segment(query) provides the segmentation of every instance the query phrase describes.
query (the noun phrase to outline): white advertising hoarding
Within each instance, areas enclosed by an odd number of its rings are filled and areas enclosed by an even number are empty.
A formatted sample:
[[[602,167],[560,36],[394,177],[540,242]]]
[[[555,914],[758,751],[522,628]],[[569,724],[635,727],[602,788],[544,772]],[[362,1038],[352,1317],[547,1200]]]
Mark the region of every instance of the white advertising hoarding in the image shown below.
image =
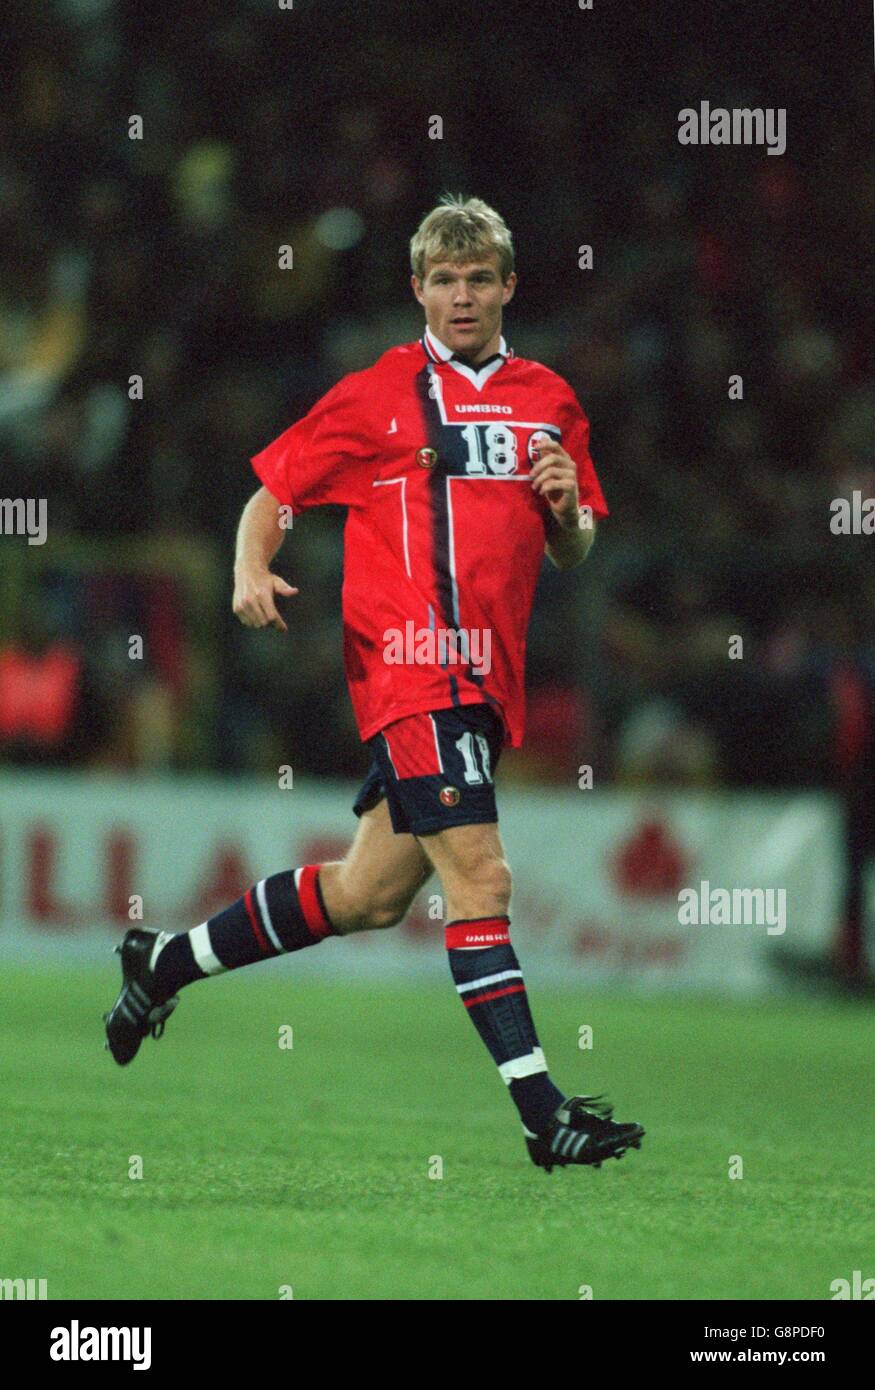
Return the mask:
[[[499,795],[502,832],[514,875],[511,936],[534,980],[755,990],[777,984],[767,958],[776,946],[827,951],[839,921],[843,884],[840,809],[827,795],[505,789]],[[147,778],[7,771],[0,774],[0,952],[33,960],[101,951],[139,917],[147,928],[179,931],[199,923],[268,873],[341,856],[357,824],[350,809],[356,786],[299,782],[284,790],[274,783],[203,778]],[[445,970],[440,885],[435,879],[422,892],[402,927],[330,943],[302,955],[295,968],[352,974],[398,974]]]

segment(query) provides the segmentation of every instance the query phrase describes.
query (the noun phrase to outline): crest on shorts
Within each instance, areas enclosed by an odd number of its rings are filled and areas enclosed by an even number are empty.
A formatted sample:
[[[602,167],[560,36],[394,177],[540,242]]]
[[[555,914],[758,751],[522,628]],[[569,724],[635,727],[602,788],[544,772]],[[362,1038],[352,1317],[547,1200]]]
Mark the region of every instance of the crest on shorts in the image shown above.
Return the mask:
[[[460,799],[460,794],[459,789],[453,786],[446,786],[439,792],[439,799],[442,805],[446,807],[451,807],[457,805]]]
[[[419,449],[416,455],[416,460],[420,467],[431,469],[436,465],[438,457],[436,450],[427,446]]]

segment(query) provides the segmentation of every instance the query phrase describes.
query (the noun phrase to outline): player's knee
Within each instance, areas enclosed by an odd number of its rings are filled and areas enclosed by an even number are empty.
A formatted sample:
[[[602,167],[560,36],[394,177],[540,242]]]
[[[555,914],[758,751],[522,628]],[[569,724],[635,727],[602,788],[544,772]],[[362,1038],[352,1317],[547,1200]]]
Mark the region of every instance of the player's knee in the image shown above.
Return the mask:
[[[402,921],[409,907],[410,898],[391,891],[376,889],[364,891],[360,888],[350,892],[347,901],[347,931],[379,930],[393,927]]]
[[[503,857],[492,854],[485,854],[471,861],[457,877],[456,892],[468,897],[476,897],[478,902],[486,903],[490,912],[505,914],[509,907],[512,888],[511,868]]]
[[[401,882],[395,875],[387,881],[374,880],[368,875],[359,874],[347,860],[328,867],[329,871],[322,885],[329,916],[341,934],[370,930],[390,928],[400,923],[406,915],[416,894],[431,872],[430,867],[425,867],[417,874],[409,875]]]
[[[407,912],[408,903],[390,899],[377,899],[368,903],[363,913],[364,923],[363,929],[383,929],[390,928],[400,923]]]
[[[369,924],[377,929],[393,927],[402,922],[407,915],[418,893],[431,876],[432,870],[428,863],[423,863],[418,869],[410,871],[403,881],[397,881],[373,887],[368,896],[368,912]]]
[[[503,913],[507,912],[510,903],[512,888],[512,877],[510,867],[504,859],[499,858],[491,860],[485,874],[485,883]]]

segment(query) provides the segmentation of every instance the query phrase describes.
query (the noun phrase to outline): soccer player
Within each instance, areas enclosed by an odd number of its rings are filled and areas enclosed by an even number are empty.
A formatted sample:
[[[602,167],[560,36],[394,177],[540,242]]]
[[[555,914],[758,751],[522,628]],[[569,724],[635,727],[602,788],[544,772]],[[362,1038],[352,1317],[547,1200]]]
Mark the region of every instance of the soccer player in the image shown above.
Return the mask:
[[[616,1123],[602,1097],[565,1096],[548,1074],[510,934],[511,875],[499,833],[493,776],[504,744],[519,745],[523,737],[525,636],[543,552],[561,570],[580,564],[594,540],[595,520],[608,512],[588,451],[589,424],[570,386],[551,369],[516,357],[502,336],[502,314],[517,285],[511,236],[503,219],[482,200],[446,198],[425,217],[411,241],[412,289],[426,316],[421,339],[389,350],[370,368],[347,376],[251,462],[262,484],[243,511],[237,541],[233,611],[246,627],[288,629],[277,603],[299,592],[269,568],[285,534],[281,513],[332,503],[346,506],[343,617],[345,669],[360,733],[374,760],[355,802],[358,830],[344,861],[303,866],[266,877],[235,903],[185,934],[129,930],[120,948],[124,985],[107,1019],[108,1048],[121,1066],[132,1060],[147,1032],[159,1037],[182,987],[205,977],[318,944],[328,936],[395,926],[434,870],[440,878],[446,905],[445,939],[454,986],[519,1110],[529,1154],[536,1165],[593,1164],[641,1145],[642,1126]]]

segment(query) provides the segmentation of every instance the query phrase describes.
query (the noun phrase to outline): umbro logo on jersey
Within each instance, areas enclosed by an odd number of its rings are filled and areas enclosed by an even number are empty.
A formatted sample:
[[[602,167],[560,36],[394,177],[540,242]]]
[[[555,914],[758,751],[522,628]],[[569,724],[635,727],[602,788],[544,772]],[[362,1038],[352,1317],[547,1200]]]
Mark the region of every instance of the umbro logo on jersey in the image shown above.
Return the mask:
[[[496,413],[508,415],[513,414],[513,408],[508,406],[489,404],[456,404],[454,408],[457,413]]]
[[[394,416],[390,425],[386,432],[388,436],[389,435],[397,432],[397,422]]]

